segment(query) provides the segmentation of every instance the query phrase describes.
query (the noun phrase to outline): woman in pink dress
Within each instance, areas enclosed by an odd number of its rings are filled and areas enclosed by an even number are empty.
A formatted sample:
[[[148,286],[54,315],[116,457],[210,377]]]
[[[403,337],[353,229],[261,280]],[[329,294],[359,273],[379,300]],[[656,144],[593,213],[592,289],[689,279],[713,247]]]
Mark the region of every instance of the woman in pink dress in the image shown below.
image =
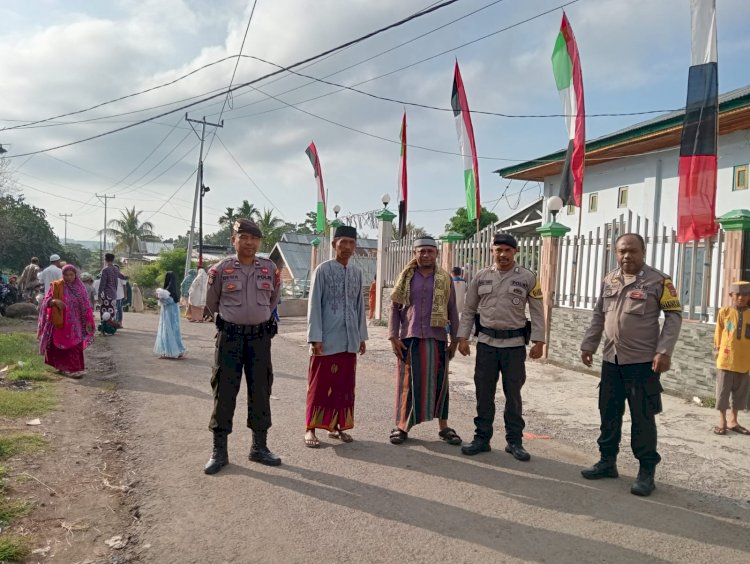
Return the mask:
[[[94,338],[94,317],[86,288],[80,279],[76,268],[72,265],[66,265],[63,269],[63,278],[52,283],[43,301],[40,310],[38,331],[39,343],[39,352],[45,357],[45,363],[55,368],[63,374],[79,379],[84,368],[84,349],[92,343]]]

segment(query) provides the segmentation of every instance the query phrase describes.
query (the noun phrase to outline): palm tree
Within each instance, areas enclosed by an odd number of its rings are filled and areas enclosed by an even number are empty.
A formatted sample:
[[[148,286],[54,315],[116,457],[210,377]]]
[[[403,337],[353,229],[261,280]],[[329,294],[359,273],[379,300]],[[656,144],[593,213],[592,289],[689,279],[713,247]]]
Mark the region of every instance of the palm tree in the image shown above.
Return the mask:
[[[144,211],[136,211],[134,205],[133,208],[121,211],[121,218],[109,221],[106,231],[107,236],[113,237],[116,243],[114,247],[114,251],[121,251],[126,250],[129,258],[134,250],[138,251],[139,241],[150,241],[159,240],[154,231],[154,226],[150,221],[140,222],[139,217]]]
[[[245,218],[250,219],[256,221],[260,218],[261,214],[260,210],[246,200],[243,200],[242,205],[237,209],[235,214],[235,218]]]
[[[264,236],[261,248],[261,252],[269,252],[279,240],[286,225],[283,220],[273,215],[273,210],[265,209],[258,215],[257,222],[259,227]]]
[[[234,207],[226,207],[226,211],[224,215],[221,216],[218,220],[218,224],[222,226],[227,226],[231,227],[237,216],[234,212]]]

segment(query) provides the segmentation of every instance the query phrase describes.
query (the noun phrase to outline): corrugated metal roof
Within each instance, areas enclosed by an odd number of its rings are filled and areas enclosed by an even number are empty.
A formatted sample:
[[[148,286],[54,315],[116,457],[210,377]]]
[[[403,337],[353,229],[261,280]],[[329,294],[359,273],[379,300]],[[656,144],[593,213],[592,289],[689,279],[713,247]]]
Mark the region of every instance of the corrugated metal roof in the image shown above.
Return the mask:
[[[283,234],[280,242],[298,243],[310,245],[313,240],[317,238],[322,241],[328,238],[321,235],[309,234],[302,234],[290,232]],[[357,238],[357,247],[368,249],[377,249],[377,239],[369,239]]]
[[[303,280],[308,280],[310,277],[310,268],[312,245],[308,243],[291,242],[282,240],[277,243],[270,255],[272,261],[279,255],[290,272],[291,276],[296,279]],[[373,257],[353,256],[351,262],[360,268],[363,273],[363,283],[369,286],[376,274],[377,259]],[[312,236],[311,240],[316,237]]]

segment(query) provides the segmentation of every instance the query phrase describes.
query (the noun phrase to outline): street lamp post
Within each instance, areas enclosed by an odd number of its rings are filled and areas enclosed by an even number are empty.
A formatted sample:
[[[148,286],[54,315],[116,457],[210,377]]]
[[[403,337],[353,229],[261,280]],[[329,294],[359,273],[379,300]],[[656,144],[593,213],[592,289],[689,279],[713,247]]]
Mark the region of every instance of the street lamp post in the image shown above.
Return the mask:
[[[342,221],[338,219],[338,215],[341,210],[341,206],[337,204],[333,209],[335,215],[334,219],[330,224],[330,241],[332,242],[335,234],[335,230],[340,226],[344,224]],[[334,257],[333,245],[331,244],[329,247],[329,259],[333,259]]]
[[[201,185],[199,204],[199,254],[197,266],[199,269],[203,267],[203,253],[202,255],[203,247],[203,212],[202,214],[203,206],[203,198],[206,193],[210,191],[209,187],[202,184]],[[192,254],[192,248],[188,251]]]

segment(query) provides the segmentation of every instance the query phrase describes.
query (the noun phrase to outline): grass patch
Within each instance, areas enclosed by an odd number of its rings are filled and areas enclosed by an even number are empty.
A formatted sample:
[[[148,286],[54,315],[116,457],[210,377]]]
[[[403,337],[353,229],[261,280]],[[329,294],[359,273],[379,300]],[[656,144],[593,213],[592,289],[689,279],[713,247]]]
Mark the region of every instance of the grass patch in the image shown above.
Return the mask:
[[[13,561],[21,561],[30,555],[31,548],[27,538],[16,535],[4,535],[0,537],[0,562]]]
[[[40,450],[46,446],[48,442],[44,437],[37,434],[29,433],[13,433],[4,436],[0,436],[0,460],[6,460],[11,457],[21,453],[32,452]],[[0,473],[0,479],[2,479],[2,473]]]
[[[712,408],[710,409],[715,409],[716,405],[716,398],[712,396],[709,396],[701,398],[702,405],[705,407]]]
[[[0,416],[10,418],[17,418],[43,415],[51,411],[57,407],[57,403],[55,391],[51,384],[42,382],[34,382],[34,389],[28,391],[0,388]]]
[[[5,317],[1,317],[0,320],[0,327],[13,327],[21,325],[24,323],[23,320]]]
[[[43,357],[39,353],[35,334],[21,332],[0,334],[0,358],[3,364],[17,364],[20,360],[24,366],[16,366],[11,369],[8,378],[18,380],[43,381],[51,379],[49,370],[44,363]]]
[[[19,501],[6,499],[2,499],[0,502],[0,525],[6,526],[13,521],[29,513],[32,507],[31,504]]]

